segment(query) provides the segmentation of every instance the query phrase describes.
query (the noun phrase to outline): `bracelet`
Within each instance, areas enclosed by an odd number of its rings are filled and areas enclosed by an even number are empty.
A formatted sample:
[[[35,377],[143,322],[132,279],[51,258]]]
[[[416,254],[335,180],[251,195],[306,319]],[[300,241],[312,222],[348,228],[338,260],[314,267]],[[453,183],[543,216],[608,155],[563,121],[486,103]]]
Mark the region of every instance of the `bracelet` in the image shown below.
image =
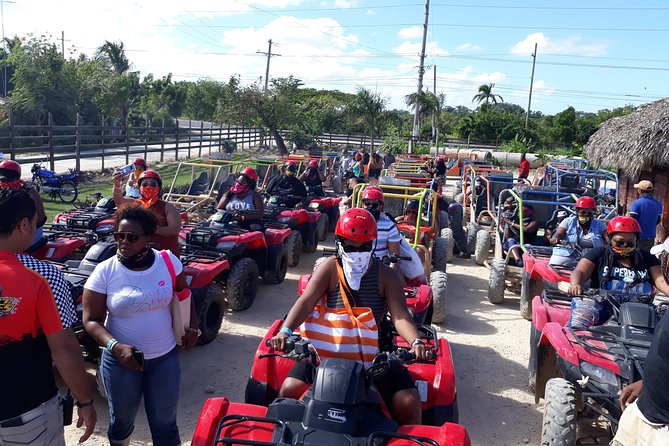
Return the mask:
[[[90,400],[89,402],[85,403],[76,402],[76,406],[80,409],[84,407],[94,406],[94,400]]]
[[[111,338],[106,345],[106,349],[111,352],[111,351],[115,345],[119,343],[119,342],[117,339],[113,338]]]
[[[285,335],[290,336],[293,334],[293,330],[287,327],[284,326],[283,325],[279,331],[279,333],[287,334]]]
[[[418,345],[425,345],[425,342],[420,338],[416,338],[412,343],[411,345],[413,346]]]
[[[198,337],[201,335],[201,331],[199,329],[191,328],[193,327],[188,327],[186,330],[186,332],[193,332],[197,333]]]

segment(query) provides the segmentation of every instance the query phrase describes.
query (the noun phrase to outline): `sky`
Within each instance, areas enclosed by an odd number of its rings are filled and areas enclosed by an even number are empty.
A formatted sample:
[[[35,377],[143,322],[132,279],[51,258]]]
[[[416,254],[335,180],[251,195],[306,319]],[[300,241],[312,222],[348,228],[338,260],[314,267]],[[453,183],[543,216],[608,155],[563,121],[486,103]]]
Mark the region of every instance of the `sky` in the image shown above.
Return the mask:
[[[173,79],[194,81],[205,78],[225,81],[238,74],[244,84],[264,81],[267,59],[268,39],[273,41],[269,78],[295,76],[307,87],[354,93],[359,86],[375,91],[388,101],[388,108],[407,109],[404,96],[416,91],[425,11],[425,0],[113,0],[2,0],[4,36],[48,35],[60,46],[63,31],[66,55],[76,58],[81,52],[91,57],[105,40],[123,42],[133,70],[159,77],[172,73]],[[635,106],[669,96],[669,55],[665,49],[669,36],[669,3],[665,0],[638,0],[634,2],[618,0],[532,0],[431,0],[425,63],[424,87],[433,92],[436,68],[436,92],[445,94],[446,105],[476,107],[472,100],[480,85],[490,83],[503,100],[527,108],[534,44],[537,50],[531,109],[551,115],[571,106],[580,111],[592,112],[631,104]]]

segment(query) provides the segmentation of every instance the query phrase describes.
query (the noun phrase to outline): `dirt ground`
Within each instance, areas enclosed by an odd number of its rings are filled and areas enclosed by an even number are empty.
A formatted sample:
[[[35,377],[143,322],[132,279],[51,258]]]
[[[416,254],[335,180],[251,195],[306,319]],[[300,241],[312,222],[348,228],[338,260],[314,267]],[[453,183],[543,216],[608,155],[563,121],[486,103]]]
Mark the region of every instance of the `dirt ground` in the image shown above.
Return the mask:
[[[449,311],[445,324],[439,328],[441,333],[451,344],[457,377],[457,389],[460,421],[468,430],[474,445],[507,445],[540,444],[541,413],[527,387],[527,372],[529,323],[520,317],[518,309],[518,297],[507,293],[507,299],[503,305],[495,306],[487,302],[488,270],[470,261],[456,258],[448,267],[449,287]],[[298,267],[290,269],[283,284],[272,286],[261,284],[255,303],[248,311],[226,314],[220,336],[210,344],[181,354],[182,380],[178,419],[183,444],[189,444],[200,410],[208,397],[225,396],[236,401],[243,401],[245,385],[256,347],[267,328],[273,321],[284,316],[295,299],[299,274],[309,272],[321,252],[303,256]],[[106,431],[108,423],[108,411],[105,400],[98,396],[96,403],[98,422],[95,433],[85,444],[91,445],[106,445]],[[152,444],[143,408],[140,408],[131,445]],[[66,444],[76,444],[80,435],[80,430],[71,425],[66,430]],[[332,235],[323,246],[331,246]]]

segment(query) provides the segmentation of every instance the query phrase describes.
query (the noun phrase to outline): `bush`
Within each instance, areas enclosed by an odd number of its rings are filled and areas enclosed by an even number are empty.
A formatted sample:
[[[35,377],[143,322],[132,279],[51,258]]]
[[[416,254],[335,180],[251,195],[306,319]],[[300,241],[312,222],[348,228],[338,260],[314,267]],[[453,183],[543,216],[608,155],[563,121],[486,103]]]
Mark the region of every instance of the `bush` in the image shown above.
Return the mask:
[[[229,154],[233,153],[236,149],[237,145],[236,141],[229,139],[224,139],[226,140],[222,140],[219,149],[220,152],[224,152]]]

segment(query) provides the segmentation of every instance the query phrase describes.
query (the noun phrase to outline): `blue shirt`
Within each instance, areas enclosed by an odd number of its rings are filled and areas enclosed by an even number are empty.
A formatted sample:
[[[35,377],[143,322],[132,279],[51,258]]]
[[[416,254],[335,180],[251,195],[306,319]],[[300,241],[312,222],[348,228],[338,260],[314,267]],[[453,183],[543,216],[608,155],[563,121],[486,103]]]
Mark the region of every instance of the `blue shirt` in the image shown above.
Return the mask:
[[[659,217],[662,213],[662,205],[659,201],[655,199],[649,194],[642,194],[639,198],[632,203],[630,210],[630,215],[638,221],[642,230],[641,239],[654,239],[656,235],[656,229]]]

